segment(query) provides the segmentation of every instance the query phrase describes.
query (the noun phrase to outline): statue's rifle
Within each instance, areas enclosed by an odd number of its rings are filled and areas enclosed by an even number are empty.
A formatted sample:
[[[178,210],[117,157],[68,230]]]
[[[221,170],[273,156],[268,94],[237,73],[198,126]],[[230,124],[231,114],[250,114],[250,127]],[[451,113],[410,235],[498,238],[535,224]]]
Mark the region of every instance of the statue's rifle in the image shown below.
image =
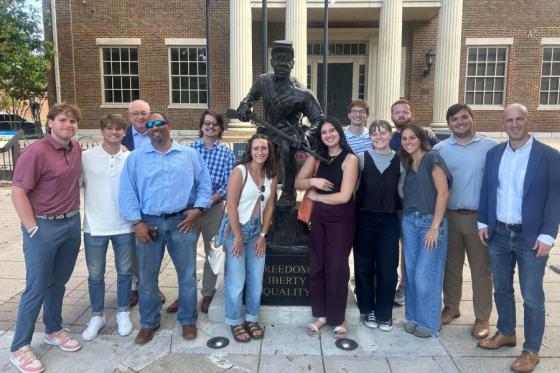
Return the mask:
[[[255,123],[264,127],[277,135],[282,138],[292,143],[297,143],[298,148],[300,148],[317,159],[326,164],[330,164],[333,162],[326,158],[321,156],[308,146],[300,141],[298,141],[258,116],[255,112],[251,112],[248,117],[251,122]],[[240,114],[237,110],[233,109],[227,109],[226,115],[228,118],[241,120],[240,118]]]

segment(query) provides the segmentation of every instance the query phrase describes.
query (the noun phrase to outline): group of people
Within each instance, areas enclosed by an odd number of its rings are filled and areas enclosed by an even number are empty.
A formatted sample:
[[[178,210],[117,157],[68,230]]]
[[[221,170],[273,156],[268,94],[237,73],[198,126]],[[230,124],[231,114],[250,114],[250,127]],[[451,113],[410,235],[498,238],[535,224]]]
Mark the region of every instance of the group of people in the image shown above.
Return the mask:
[[[469,106],[459,103],[449,107],[446,116],[450,137],[439,143],[429,130],[415,126],[412,105],[404,99],[392,104],[391,112],[395,130],[385,120],[376,120],[365,127],[369,109],[365,102],[356,99],[347,107],[351,125],[344,130],[336,118],[328,118],[319,128],[318,154],[331,160],[330,165],[309,157],[296,179],[296,187],[301,190],[314,189],[305,195],[316,203],[312,217],[309,261],[310,271],[310,293],[314,322],[307,327],[308,334],[315,336],[324,325],[333,325],[335,338],[347,335],[344,320],[348,279],[348,256],[353,246],[357,304],[367,326],[389,332],[392,328],[392,308],[397,289],[405,289],[405,331],[421,338],[437,336],[443,326],[460,316],[463,264],[467,255],[471,273],[475,321],[470,332],[480,347],[491,350],[516,345],[515,303],[513,284],[514,269],[517,264],[524,309],[525,338],[522,352],[510,367],[517,372],[532,372],[538,363],[545,323],[545,309],[543,285],[544,268],[557,235],[560,222],[560,156],[558,151],[536,140],[529,132],[529,115],[526,107],[517,103],[506,106],[502,114],[503,126],[509,140],[501,144],[474,131],[474,114]],[[492,309],[492,288],[498,315],[497,332],[489,338],[489,319]],[[398,287],[399,237],[403,244],[401,268],[405,270]]]
[[[460,315],[463,263],[467,254],[472,276],[475,322],[470,332],[482,348],[493,349],[516,345],[513,271],[517,262],[525,312],[525,340],[522,353],[511,367],[518,372],[532,371],[538,362],[545,322],[543,280],[545,265],[560,225],[560,177],[558,152],[534,139],[529,133],[528,111],[522,104],[508,104],[503,113],[503,124],[509,140],[502,144],[474,132],[473,111],[464,103],[450,106],[446,118],[452,136],[439,143],[431,131],[415,125],[412,104],[402,99],[391,105],[392,125],[381,119],[366,125],[370,107],[362,100],[354,100],[347,108],[351,124],[345,130],[338,119],[330,116],[318,124],[313,134],[316,154],[331,162],[322,162],[310,155],[295,178],[295,186],[314,202],[310,228],[309,275],[312,312],[315,320],[305,328],[309,335],[317,335],[324,326],[331,325],[337,338],[346,337],[345,313],[350,273],[348,259],[353,248],[357,303],[368,327],[389,331],[393,328],[392,307],[398,291],[405,290],[405,331],[421,338],[437,336],[441,327]],[[178,299],[166,309],[176,313],[185,340],[197,337],[196,245],[202,232],[206,254],[211,250],[211,240],[219,231],[226,251],[225,280],[225,321],[238,343],[262,338],[265,330],[258,324],[267,238],[276,202],[279,160],[271,139],[259,132],[251,137],[237,166],[232,151],[219,141],[225,128],[221,114],[206,110],[199,121],[200,139],[184,146],[171,138],[171,124],[164,113],[151,112],[147,102],[139,100],[130,103],[127,119],[113,113],[100,118],[102,144],[83,152],[73,139],[81,113],[75,105],[55,104],[47,115],[50,133],[23,151],[14,172],[12,198],[21,221],[27,277],[19,308],[10,359],[21,372],[42,372],[45,368],[29,346],[41,306],[45,325],[45,342],[72,353],[83,346],[62,327],[61,309],[66,284],[72,273],[80,246],[80,182],[85,187],[84,239],[92,317],[81,337],[86,341],[93,340],[104,326],[105,266],[108,242],[113,246],[117,276],[117,332],[124,337],[133,331],[128,310],[138,302],[141,328],[134,341],[147,344],[160,326],[160,312],[165,299],[158,286],[158,277],[166,246],[176,270],[179,289]],[[201,312],[207,312],[216,289],[216,279],[206,259],[203,272]],[[489,319],[492,308],[492,287],[498,314],[497,333],[489,338]],[[399,282],[399,239],[402,244]]]

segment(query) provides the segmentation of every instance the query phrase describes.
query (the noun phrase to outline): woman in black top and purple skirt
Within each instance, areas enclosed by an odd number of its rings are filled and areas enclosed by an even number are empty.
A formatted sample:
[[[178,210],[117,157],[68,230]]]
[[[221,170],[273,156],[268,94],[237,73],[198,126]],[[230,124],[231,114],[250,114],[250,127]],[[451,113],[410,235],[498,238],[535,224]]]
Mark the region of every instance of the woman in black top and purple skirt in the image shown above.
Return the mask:
[[[355,226],[355,206],[352,198],[358,176],[358,160],[346,142],[340,122],[335,117],[327,117],[326,121],[317,130],[317,154],[331,160],[331,164],[320,163],[315,177],[313,177],[315,158],[311,155],[303,165],[295,181],[296,188],[300,190],[312,189],[306,196],[316,202],[311,219],[310,248],[309,256],[310,292],[312,311],[315,321],[307,326],[308,335],[317,335],[322,327],[328,324],[334,327],[334,337],[339,338],[346,337],[345,314],[348,291],[349,269],[348,260],[354,238]]]

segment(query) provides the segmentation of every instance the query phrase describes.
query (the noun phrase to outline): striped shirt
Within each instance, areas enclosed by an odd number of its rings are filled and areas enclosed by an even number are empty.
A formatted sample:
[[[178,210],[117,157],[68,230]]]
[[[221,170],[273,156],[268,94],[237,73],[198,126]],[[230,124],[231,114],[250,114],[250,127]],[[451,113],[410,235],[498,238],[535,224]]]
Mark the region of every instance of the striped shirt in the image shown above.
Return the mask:
[[[353,153],[357,154],[369,150],[373,148],[368,129],[364,127],[362,134],[358,136],[351,133],[348,129],[349,127],[344,128],[344,134],[349,145],[353,152]]]
[[[204,160],[209,171],[212,184],[212,192],[220,194],[225,200],[227,189],[227,183],[236,161],[234,153],[225,145],[217,141],[209,150],[204,144],[203,138],[189,144],[189,146],[197,150]]]

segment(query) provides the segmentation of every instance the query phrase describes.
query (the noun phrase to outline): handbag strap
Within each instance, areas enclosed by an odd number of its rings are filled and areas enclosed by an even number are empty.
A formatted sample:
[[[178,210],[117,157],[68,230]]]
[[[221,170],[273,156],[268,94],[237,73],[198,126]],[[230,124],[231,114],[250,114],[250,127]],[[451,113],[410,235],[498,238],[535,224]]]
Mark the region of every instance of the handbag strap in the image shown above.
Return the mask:
[[[316,159],[314,164],[314,168],[313,172],[312,177],[316,177],[320,163],[320,160],[318,159]]]

